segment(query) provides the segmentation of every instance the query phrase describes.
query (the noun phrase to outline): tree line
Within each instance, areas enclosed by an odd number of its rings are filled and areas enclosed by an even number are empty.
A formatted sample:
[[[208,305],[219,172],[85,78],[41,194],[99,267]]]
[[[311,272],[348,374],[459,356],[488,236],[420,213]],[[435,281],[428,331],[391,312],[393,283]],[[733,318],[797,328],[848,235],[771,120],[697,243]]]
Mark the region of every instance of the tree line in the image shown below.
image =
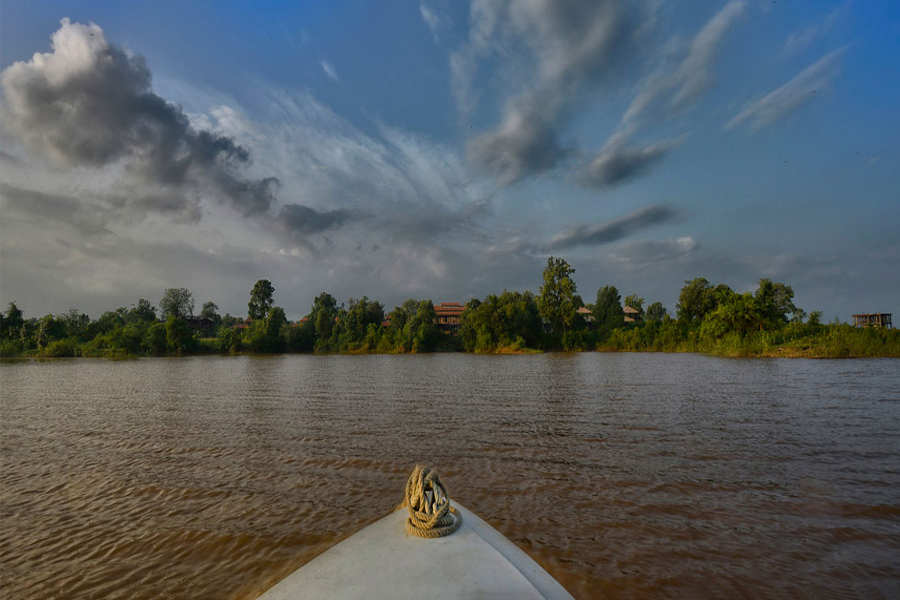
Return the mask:
[[[841,323],[822,324],[820,311],[807,312],[795,305],[793,289],[788,284],[761,279],[756,290],[740,293],[721,283],[715,285],[701,276],[684,283],[673,315],[659,302],[648,303],[636,293],[623,297],[614,285],[599,287],[592,302],[585,302],[577,289],[572,266],[562,258],[549,257],[538,293],[507,291],[467,302],[457,331],[449,334],[437,327],[434,304],[428,299],[408,299],[388,313],[382,303],[365,296],[342,303],[325,291],[314,298],[310,311],[299,322],[289,323],[283,308],[274,304],[275,288],[270,280],[258,280],[251,290],[246,319],[220,313],[214,301],[205,302],[196,316],[192,292],[185,288],[166,289],[157,307],[143,297],[133,305],[106,312],[94,320],[74,308],[62,314],[26,319],[14,301],[0,317],[0,356],[91,356],[114,357],[208,353],[266,353],[299,352],[394,353],[449,351],[487,353],[559,350],[570,351],[696,351],[727,355],[900,356],[900,337],[896,330],[860,330]]]

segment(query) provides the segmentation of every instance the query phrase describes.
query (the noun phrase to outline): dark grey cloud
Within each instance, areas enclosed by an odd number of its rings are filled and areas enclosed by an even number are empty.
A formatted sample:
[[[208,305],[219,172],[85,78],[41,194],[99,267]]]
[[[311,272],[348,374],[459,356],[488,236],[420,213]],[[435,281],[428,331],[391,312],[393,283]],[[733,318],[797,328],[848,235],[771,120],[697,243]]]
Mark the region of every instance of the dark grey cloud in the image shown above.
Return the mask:
[[[102,211],[90,208],[79,200],[70,196],[47,193],[21,188],[0,182],[0,198],[4,200],[7,219],[12,214],[18,214],[31,219],[45,222],[49,220],[68,225],[84,236],[91,236],[111,233],[107,228],[108,218]]]
[[[0,161],[2,161],[14,165],[18,165],[22,164],[21,159],[17,157],[2,150],[0,150]]]
[[[554,168],[568,152],[558,144],[555,127],[527,107],[509,109],[503,124],[497,130],[484,134],[467,143],[467,152],[469,159],[496,176],[502,184],[511,184],[531,174],[542,172]]]
[[[670,150],[678,144],[674,141],[666,141],[639,147],[615,146],[602,151],[587,165],[582,169],[578,176],[579,183],[591,187],[599,187],[610,186],[622,183],[639,175],[646,171],[653,165],[661,161]]]
[[[825,91],[839,70],[839,60],[846,50],[846,46],[828,53],[813,64],[806,68],[785,84],[747,105],[724,126],[728,131],[745,123],[752,131],[756,131],[781,119],[810,101],[818,94]]]
[[[242,177],[238,170],[249,162],[249,152],[229,137],[193,128],[182,110],[151,91],[151,75],[143,57],[131,54],[106,40],[101,28],[95,24],[83,25],[63,19],[60,29],[52,35],[52,52],[35,55],[30,61],[13,63],[0,74],[0,81],[5,99],[2,113],[4,124],[33,152],[65,167],[102,167],[122,163],[129,177],[137,182],[185,191],[181,196],[187,204],[190,194],[207,188],[215,198],[229,204],[245,216],[258,215],[268,211],[273,201],[274,179],[253,180]]]
[[[641,209],[619,219],[599,224],[577,226],[562,232],[553,237],[546,250],[553,251],[566,250],[579,246],[593,246],[613,242],[624,238],[646,228],[673,220],[677,214],[672,208],[664,205],[653,205]]]
[[[338,227],[347,221],[352,216],[348,211],[341,209],[329,211],[319,211],[300,204],[285,204],[279,214],[278,220],[288,233],[312,234]]]
[[[527,47],[535,59],[533,83],[526,90],[509,102],[499,126],[473,139],[468,146],[468,157],[475,164],[494,174],[502,184],[511,184],[525,177],[546,171],[556,166],[569,152],[558,143],[559,131],[570,118],[572,105],[581,87],[598,82],[611,73],[619,58],[627,56],[628,43],[633,42],[640,22],[632,9],[621,3],[610,0],[540,0],[529,2],[476,0],[472,3],[470,40],[468,45],[451,57],[455,93],[464,111],[471,107],[471,82],[478,58],[501,47],[512,38]]]

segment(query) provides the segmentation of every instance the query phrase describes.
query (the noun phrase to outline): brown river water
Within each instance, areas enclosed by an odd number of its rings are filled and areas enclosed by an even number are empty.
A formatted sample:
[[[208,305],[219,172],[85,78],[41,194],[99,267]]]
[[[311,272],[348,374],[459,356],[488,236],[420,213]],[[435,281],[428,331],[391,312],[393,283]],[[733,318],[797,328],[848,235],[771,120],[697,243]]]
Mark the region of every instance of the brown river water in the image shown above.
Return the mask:
[[[900,598],[900,360],[727,360],[697,355],[584,353],[508,356],[473,355],[213,357],[124,361],[65,360],[0,364],[0,598],[253,598],[295,568],[397,506],[411,466],[422,461],[436,466],[451,494],[534,557],[577,598]]]

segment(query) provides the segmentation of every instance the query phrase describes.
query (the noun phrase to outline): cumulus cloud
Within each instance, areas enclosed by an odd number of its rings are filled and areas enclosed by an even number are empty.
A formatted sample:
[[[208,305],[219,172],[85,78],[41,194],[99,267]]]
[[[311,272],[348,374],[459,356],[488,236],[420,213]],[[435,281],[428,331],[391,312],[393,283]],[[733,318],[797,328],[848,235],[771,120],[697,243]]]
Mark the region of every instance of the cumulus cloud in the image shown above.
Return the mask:
[[[839,60],[846,50],[845,47],[829,52],[813,64],[806,68],[785,84],[762,97],[749,103],[724,126],[728,131],[745,123],[754,132],[779,120],[810,101],[819,93],[826,89],[839,71]]]
[[[679,140],[669,140],[637,147],[620,144],[614,144],[600,152],[591,162],[582,169],[578,176],[578,180],[584,185],[592,187],[610,186],[622,183],[643,173],[656,163],[662,160],[666,154],[678,144]]]
[[[326,75],[331,79],[336,82],[340,81],[337,73],[333,65],[329,62],[325,60],[320,61],[320,65]]]
[[[144,60],[107,41],[102,29],[94,23],[86,25],[63,19],[60,28],[52,36],[52,52],[36,53],[31,60],[13,63],[0,74],[0,84],[5,98],[2,115],[5,126],[21,140],[30,151],[65,167],[92,167],[123,166],[129,181],[169,189],[168,202],[174,197],[171,191],[178,190],[183,203],[188,205],[198,189],[210,190],[209,196],[225,201],[246,217],[267,212],[273,201],[274,179],[251,180],[240,176],[239,168],[249,163],[249,153],[231,138],[192,127],[181,109],[152,92],[150,72]]]
[[[670,207],[663,205],[653,205],[641,209],[618,219],[598,224],[577,226],[559,233],[551,239],[547,249],[551,251],[564,250],[579,246],[595,246],[620,240],[639,231],[655,225],[671,221],[676,216],[676,212]]]
[[[492,52],[500,53],[505,44],[521,43],[535,60],[533,84],[508,102],[499,127],[475,138],[467,145],[470,161],[497,176],[503,185],[513,183],[527,176],[547,171],[557,165],[568,153],[558,142],[558,130],[570,118],[570,108],[580,88],[600,80],[609,73],[629,41],[633,41],[639,21],[630,9],[621,3],[608,0],[585,2],[570,0],[539,0],[528,2],[475,0],[471,7],[469,43],[451,57],[454,91],[462,111],[472,109],[471,84],[478,58]]]

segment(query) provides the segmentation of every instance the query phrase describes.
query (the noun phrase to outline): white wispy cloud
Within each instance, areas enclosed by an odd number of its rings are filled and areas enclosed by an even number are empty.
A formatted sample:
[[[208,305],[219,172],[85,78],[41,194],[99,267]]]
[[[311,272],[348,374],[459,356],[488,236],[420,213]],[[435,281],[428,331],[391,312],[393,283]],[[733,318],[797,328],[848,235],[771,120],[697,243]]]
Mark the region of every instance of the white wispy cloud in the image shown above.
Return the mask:
[[[798,74],[788,82],[758,99],[749,103],[724,126],[727,131],[745,123],[754,132],[781,119],[813,99],[817,95],[826,90],[839,71],[839,60],[846,50],[846,46],[828,53]]]
[[[598,153],[578,169],[577,181],[588,187],[604,187],[616,185],[645,173],[655,164],[661,162],[668,153],[680,145],[687,136],[640,145],[629,141],[653,117],[664,118],[695,103],[711,84],[713,64],[724,36],[745,10],[745,1],[732,0],[711,17],[692,39],[678,65],[668,64],[681,52],[677,49],[681,44],[673,43],[662,49],[663,64],[640,82],[637,93],[622,116],[619,125]]]
[[[329,62],[325,60],[321,60],[320,65],[326,75],[331,79],[336,82],[340,81],[339,77],[333,65]]]
[[[797,53],[809,47],[813,42],[829,33],[836,23],[847,6],[846,4],[837,7],[827,13],[825,17],[820,21],[809,25],[789,35],[785,42],[784,51],[787,54]]]
[[[464,116],[475,106],[473,80],[480,59],[489,54],[508,55],[507,47],[514,43],[525,45],[534,61],[528,70],[530,82],[524,83],[521,90],[507,99],[499,124],[469,141],[466,151],[471,162],[496,177],[501,184],[507,185],[554,168],[571,152],[559,140],[559,129],[572,118],[571,108],[581,89],[607,78],[614,68],[629,57],[642,22],[640,9],[610,0],[577,3],[542,0],[530,2],[474,0],[471,5],[469,42],[451,56],[452,88]]]
[[[420,15],[423,21],[428,28],[432,35],[435,43],[439,43],[439,37],[440,31],[445,25],[446,18],[443,16],[434,8],[422,1],[419,6]]]

